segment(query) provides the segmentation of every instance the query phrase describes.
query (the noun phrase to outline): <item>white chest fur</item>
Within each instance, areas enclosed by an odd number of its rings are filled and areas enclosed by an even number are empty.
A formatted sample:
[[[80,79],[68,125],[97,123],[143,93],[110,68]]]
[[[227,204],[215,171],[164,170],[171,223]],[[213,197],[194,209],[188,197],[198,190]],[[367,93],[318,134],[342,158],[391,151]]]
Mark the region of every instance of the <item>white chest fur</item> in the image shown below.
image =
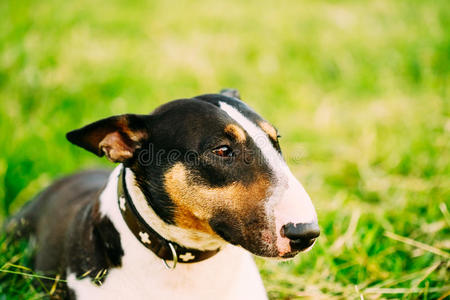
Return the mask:
[[[124,253],[121,267],[110,270],[103,285],[99,287],[93,284],[88,278],[77,280],[74,274],[68,270],[67,275],[68,286],[75,292],[77,299],[206,299],[267,299],[265,291],[257,269],[250,254],[239,248],[229,245],[213,257],[201,262],[192,264],[178,264],[174,270],[168,270],[163,264],[162,260],[142,245],[129,230],[122,218],[117,201],[117,179],[121,166],[118,166],[111,175],[108,184],[101,196],[101,210],[111,221],[119,233]]]

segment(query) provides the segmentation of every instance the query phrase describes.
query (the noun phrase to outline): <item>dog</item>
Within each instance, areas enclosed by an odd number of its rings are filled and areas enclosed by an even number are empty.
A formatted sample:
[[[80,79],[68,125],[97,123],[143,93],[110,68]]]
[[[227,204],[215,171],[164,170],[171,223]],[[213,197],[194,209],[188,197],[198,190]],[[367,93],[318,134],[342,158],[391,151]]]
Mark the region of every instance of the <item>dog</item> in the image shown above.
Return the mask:
[[[34,261],[36,270],[49,276],[60,276],[61,280],[52,296],[56,299],[268,299],[265,290],[251,254],[264,257],[287,259],[311,248],[320,234],[315,209],[308,195],[289,169],[282,156],[277,129],[243,102],[236,90],[227,89],[218,94],[207,94],[188,99],[175,100],[161,106],[148,115],[127,114],[109,117],[68,133],[67,138],[70,142],[99,156],[104,156],[118,165],[112,172],[98,170],[86,171],[59,180],[43,191],[10,220],[7,229],[21,237],[34,237],[36,250]]]

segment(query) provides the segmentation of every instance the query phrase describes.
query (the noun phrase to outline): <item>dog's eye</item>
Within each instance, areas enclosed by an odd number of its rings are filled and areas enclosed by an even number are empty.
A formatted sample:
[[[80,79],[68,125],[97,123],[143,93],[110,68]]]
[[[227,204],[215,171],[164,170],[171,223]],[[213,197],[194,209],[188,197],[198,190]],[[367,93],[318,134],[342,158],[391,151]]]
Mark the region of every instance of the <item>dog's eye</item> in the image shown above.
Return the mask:
[[[223,145],[212,150],[213,153],[218,156],[225,157],[231,157],[233,156],[233,152],[231,148],[229,146]]]

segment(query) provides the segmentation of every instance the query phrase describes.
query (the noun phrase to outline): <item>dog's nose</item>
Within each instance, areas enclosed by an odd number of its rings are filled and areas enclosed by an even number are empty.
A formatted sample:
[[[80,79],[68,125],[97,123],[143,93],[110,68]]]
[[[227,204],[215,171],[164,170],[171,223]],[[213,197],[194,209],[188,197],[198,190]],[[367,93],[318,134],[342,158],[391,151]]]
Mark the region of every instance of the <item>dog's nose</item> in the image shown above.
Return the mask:
[[[299,251],[304,250],[313,245],[316,239],[320,234],[320,230],[317,223],[298,223],[296,224],[292,223],[288,223],[282,227],[281,235],[286,237],[290,239],[290,243],[292,250],[297,250]]]
[[[292,240],[298,240],[303,239],[301,240],[317,238],[320,234],[320,230],[318,224],[316,223],[299,223],[295,224],[291,223],[289,223],[283,226],[283,230],[284,236]]]

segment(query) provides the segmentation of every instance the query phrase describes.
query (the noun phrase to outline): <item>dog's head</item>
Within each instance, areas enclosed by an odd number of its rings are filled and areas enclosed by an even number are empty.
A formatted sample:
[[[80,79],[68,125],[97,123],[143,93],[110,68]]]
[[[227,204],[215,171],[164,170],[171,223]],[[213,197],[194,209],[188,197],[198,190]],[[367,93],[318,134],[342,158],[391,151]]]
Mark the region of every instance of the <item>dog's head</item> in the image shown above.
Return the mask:
[[[268,257],[294,257],[298,252],[310,249],[319,234],[316,212],[308,195],[289,169],[282,156],[276,129],[239,99],[236,92],[227,91],[223,94],[202,95],[191,99],[176,100],[163,105],[147,116],[131,114],[116,116],[101,120],[67,134],[67,138],[73,143],[101,156],[106,155],[112,162],[121,162],[133,172],[136,185],[145,197],[147,204],[166,225],[198,233],[197,239],[209,239],[239,245],[256,255]],[[186,246],[193,247],[190,240]],[[182,245],[184,241],[174,240]]]

